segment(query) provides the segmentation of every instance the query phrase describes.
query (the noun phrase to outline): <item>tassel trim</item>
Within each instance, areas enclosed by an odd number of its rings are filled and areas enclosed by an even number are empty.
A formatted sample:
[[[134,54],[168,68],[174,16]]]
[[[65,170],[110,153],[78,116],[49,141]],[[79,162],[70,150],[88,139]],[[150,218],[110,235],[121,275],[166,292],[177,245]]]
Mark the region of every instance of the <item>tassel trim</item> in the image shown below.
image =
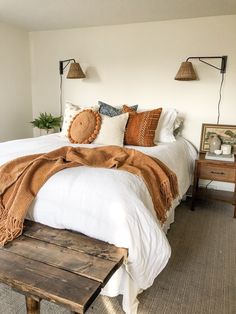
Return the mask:
[[[0,227],[0,247],[3,247],[6,243],[11,241],[21,235],[23,230],[23,221],[10,216],[7,217],[7,213],[5,210],[4,215],[1,220]]]

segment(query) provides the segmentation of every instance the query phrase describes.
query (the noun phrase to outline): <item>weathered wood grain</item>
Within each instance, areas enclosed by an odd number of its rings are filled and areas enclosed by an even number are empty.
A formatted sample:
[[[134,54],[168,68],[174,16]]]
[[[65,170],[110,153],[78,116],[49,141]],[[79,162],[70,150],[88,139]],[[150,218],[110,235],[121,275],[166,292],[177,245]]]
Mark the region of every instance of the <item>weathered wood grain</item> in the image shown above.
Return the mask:
[[[40,314],[40,300],[45,299],[65,306],[74,313],[84,313],[100,292],[101,288],[105,285],[116,270],[120,267],[127,255],[127,249],[117,248],[113,245],[94,239],[88,237],[82,234],[70,231],[55,229],[39,224],[32,222],[26,221],[23,235],[1,248],[0,249],[0,281],[10,286],[21,293],[26,294],[26,306],[28,314]]]
[[[26,304],[27,314],[40,314],[40,302],[37,301],[32,298],[32,297],[27,296],[25,297],[26,301]]]
[[[35,239],[23,236],[6,245],[3,249],[35,261],[41,262],[73,273],[81,275],[88,278],[93,279],[102,283],[104,285],[119,266],[120,265],[112,261],[92,256],[79,252],[62,247]]]
[[[76,312],[83,313],[98,295],[101,289],[101,284],[95,281],[45,264],[25,258],[2,249],[0,249],[0,281],[14,288],[20,292],[30,295],[35,295],[41,298],[63,305]]]
[[[30,237],[43,241],[84,253],[101,258],[121,263],[123,262],[123,258],[127,256],[127,249],[117,247],[108,243],[89,237],[77,232],[52,228],[41,224],[25,220],[24,227],[24,235]]]

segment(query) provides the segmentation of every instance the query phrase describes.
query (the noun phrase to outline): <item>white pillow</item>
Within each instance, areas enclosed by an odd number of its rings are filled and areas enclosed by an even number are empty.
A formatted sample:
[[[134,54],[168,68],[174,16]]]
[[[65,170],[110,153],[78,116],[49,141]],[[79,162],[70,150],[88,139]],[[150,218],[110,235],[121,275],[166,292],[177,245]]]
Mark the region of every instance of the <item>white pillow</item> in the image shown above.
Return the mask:
[[[74,116],[78,114],[80,112],[86,109],[92,109],[92,110],[97,112],[99,108],[99,106],[97,105],[90,107],[80,107],[77,105],[73,104],[69,102],[66,102],[64,114],[63,118],[63,122],[61,134],[63,136],[68,137],[68,133],[69,127]]]
[[[178,113],[176,109],[172,108],[163,108],[157,128],[155,132],[155,136],[154,141],[155,144],[158,144],[158,142],[162,142],[165,143],[169,142],[173,142],[176,140],[174,134],[173,135],[175,125],[175,121]]]
[[[105,115],[101,114],[102,122],[101,127],[99,133],[93,143],[97,144],[108,145],[114,145],[123,146],[124,136],[124,134],[129,115],[129,113],[125,113],[120,115],[112,117]]]

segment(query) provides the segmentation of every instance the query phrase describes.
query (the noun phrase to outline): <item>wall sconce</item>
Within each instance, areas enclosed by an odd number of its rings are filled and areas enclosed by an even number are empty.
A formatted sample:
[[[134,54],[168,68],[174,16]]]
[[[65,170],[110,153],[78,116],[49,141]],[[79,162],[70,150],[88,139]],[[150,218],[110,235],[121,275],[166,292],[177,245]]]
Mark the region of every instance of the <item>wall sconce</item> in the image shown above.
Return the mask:
[[[197,76],[195,72],[192,63],[188,60],[193,59],[199,59],[197,60],[208,65],[219,70],[220,70],[221,73],[225,73],[226,72],[227,56],[211,56],[209,57],[188,57],[185,62],[182,62],[180,67],[175,77],[175,80],[186,81],[192,80],[196,80],[197,78]],[[214,65],[203,60],[204,59],[221,59],[221,68],[217,67]]]
[[[62,77],[65,69],[70,63],[70,67],[67,75],[67,79],[81,79],[86,77],[83,71],[80,66],[81,65],[74,60],[76,59],[69,59],[65,60],[59,61],[59,65],[60,81],[60,116],[62,116]]]
[[[67,76],[68,79],[78,79],[85,78],[85,75],[81,68],[79,63],[76,63],[75,59],[67,59],[69,60],[65,60],[59,61],[59,69],[60,75],[63,75],[64,71],[65,68],[70,64],[70,67]],[[74,63],[69,64],[72,60],[73,62]],[[66,63],[66,64],[64,67],[63,64]]]
[[[182,62],[180,67],[175,77],[175,80],[184,81],[197,80],[197,76],[195,72],[192,63],[188,60],[193,59],[195,59],[218,70],[219,70],[222,75],[222,77],[219,90],[219,98],[217,108],[217,124],[219,124],[220,116],[220,115],[221,93],[224,80],[224,75],[226,71],[227,57],[228,56],[212,56],[208,57],[188,57],[185,62]],[[204,59],[221,59],[221,65],[222,66],[218,67],[210,63],[203,60]]]

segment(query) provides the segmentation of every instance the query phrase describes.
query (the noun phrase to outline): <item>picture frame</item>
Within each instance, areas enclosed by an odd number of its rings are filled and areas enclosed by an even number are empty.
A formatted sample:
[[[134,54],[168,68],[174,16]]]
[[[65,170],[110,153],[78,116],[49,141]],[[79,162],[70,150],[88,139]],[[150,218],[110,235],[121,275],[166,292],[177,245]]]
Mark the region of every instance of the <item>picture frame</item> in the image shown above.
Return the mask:
[[[232,147],[232,153],[236,154],[236,125],[211,124],[203,123],[202,126],[201,136],[200,147],[200,152],[205,152],[209,151],[209,139],[211,135],[217,134],[223,144],[230,144]]]

